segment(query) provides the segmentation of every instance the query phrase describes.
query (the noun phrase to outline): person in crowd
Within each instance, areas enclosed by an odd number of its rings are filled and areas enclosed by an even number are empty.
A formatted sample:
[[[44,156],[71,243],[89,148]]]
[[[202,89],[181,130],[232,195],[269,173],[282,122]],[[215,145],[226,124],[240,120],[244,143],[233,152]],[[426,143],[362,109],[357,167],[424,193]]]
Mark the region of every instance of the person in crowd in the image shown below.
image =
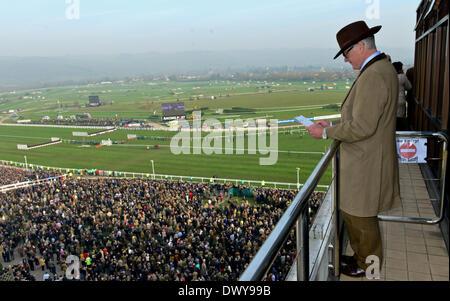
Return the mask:
[[[409,91],[408,92],[406,96],[407,108],[407,119],[410,124],[412,124],[414,108],[415,107],[414,92],[414,75],[415,71],[414,66],[413,66],[406,70],[406,76],[408,80],[411,84],[413,88]]]
[[[392,63],[397,73],[399,85],[399,90],[397,110],[397,123],[396,127],[397,131],[406,131],[408,128],[406,118],[406,114],[407,110],[406,105],[406,93],[412,89],[412,85],[405,74],[403,70],[403,63],[397,62]]]

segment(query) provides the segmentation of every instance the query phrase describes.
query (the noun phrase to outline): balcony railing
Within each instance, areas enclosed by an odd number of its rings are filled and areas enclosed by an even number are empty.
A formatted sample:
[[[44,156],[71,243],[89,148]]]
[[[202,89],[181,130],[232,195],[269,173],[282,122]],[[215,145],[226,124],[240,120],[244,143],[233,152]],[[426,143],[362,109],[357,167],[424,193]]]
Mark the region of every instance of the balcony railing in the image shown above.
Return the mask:
[[[273,263],[288,237],[289,233],[296,223],[297,225],[297,254],[300,249],[305,250],[309,250],[309,231],[308,222],[309,218],[308,203],[310,197],[330,163],[334,159],[339,147],[340,142],[334,141],[326,153],[319,162],[304,185],[269,236],[240,278],[240,281],[258,281],[262,280]],[[297,265],[302,272],[297,279],[309,280],[309,251],[301,252],[301,256],[297,256]],[[337,175],[334,168],[333,173],[333,178]]]
[[[317,165],[304,185],[255,256],[239,279],[241,281],[259,281],[263,280],[286,241],[293,227],[296,226],[296,241],[297,245],[296,268],[296,280],[307,281],[316,279],[317,273],[317,266],[321,261],[320,256],[328,256],[328,268],[333,271],[334,276],[339,276],[340,241],[338,209],[339,202],[338,198],[339,176],[339,158],[338,153],[340,142],[335,140],[330,148]],[[322,228],[321,246],[313,250],[318,254],[310,254],[310,234],[314,232],[314,224],[311,231],[308,226],[308,201],[328,167],[332,161],[332,182],[330,186],[328,200],[333,203],[327,207],[328,215],[326,214],[328,221],[322,222],[326,229]],[[378,215],[379,220],[384,221],[423,224],[436,224],[442,221],[444,213],[445,188],[448,146],[448,138],[445,133],[421,132],[397,132],[397,137],[420,138],[438,138],[442,144],[442,158],[427,158],[431,160],[441,159],[440,180],[440,212],[437,217],[430,219],[411,217]],[[330,237],[326,238],[322,230],[325,230]],[[311,258],[316,262],[310,263]],[[334,242],[329,245],[330,240]],[[328,250],[332,252],[331,256]]]

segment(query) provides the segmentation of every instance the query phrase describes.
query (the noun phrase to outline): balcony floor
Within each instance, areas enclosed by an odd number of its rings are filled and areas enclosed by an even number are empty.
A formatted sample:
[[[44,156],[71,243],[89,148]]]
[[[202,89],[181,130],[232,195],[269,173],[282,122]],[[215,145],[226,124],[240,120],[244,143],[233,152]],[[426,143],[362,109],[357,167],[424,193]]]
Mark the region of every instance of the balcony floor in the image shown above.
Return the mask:
[[[370,280],[365,277],[361,278],[354,278],[341,274],[340,281],[449,281],[449,256],[438,225],[426,225],[389,222],[380,222],[381,234],[382,232],[384,258],[381,268],[379,280]],[[427,189],[420,168],[417,164],[400,164],[400,180],[402,203],[402,208],[395,209],[383,214],[388,215],[430,218],[436,217],[432,207]],[[348,243],[344,254],[349,255],[354,254]]]

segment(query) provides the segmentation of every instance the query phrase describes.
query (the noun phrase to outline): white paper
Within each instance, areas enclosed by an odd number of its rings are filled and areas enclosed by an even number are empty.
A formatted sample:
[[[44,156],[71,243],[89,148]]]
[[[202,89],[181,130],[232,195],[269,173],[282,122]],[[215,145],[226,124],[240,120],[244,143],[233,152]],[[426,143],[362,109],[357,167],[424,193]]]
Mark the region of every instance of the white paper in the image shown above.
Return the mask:
[[[314,124],[312,121],[302,115],[299,116],[293,118],[295,119],[295,120],[302,124],[306,127],[308,127]]]

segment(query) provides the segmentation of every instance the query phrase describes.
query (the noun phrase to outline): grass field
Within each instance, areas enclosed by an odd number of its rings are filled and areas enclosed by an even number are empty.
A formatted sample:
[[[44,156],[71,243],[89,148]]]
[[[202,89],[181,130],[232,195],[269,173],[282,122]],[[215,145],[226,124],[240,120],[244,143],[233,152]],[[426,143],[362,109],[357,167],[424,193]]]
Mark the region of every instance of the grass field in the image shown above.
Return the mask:
[[[178,99],[185,102],[186,110],[201,109],[206,113],[212,113],[218,109],[230,109],[234,107],[271,111],[271,108],[292,107],[338,103],[342,101],[342,94],[346,93],[346,82],[330,83],[310,83],[301,82],[283,83],[239,82],[219,81],[217,82],[157,82],[129,84],[96,85],[73,87],[48,88],[39,90],[19,91],[13,93],[3,93],[0,97],[0,112],[21,109],[18,115],[24,119],[40,120],[44,115],[55,119],[57,115],[68,117],[77,113],[89,112],[93,118],[147,118],[153,115],[155,111],[160,115],[162,102],[172,102]],[[98,95],[105,105],[98,108],[85,108],[89,95]],[[323,85],[332,85],[334,90],[316,90]],[[308,88],[316,88],[315,92],[308,92]],[[218,97],[211,102],[210,96]],[[191,100],[197,96],[199,100]]]
[[[32,145],[49,141],[51,137],[57,137],[67,140],[82,140],[82,137],[72,137],[72,131],[86,131],[73,129],[41,127],[0,126],[0,160],[23,162],[26,155],[28,163],[67,168],[108,170],[151,173],[152,169],[150,161],[154,161],[156,174],[209,177],[215,174],[220,178],[225,178],[296,183],[297,179],[296,167],[300,167],[300,182],[304,183],[331,141],[315,140],[308,135],[292,134],[280,128],[278,136],[278,159],[275,165],[261,166],[258,161],[269,156],[260,154],[258,150],[255,154],[246,154],[220,155],[216,154],[208,155],[174,155],[169,148],[170,141],[148,140],[136,140],[107,147],[82,147],[78,144],[64,143],[26,151],[17,149],[17,144],[25,144]],[[88,112],[95,118],[115,117],[116,114],[124,118],[147,118],[152,115],[154,110],[161,112],[160,101],[176,101],[170,91],[190,91],[183,94],[190,96],[201,90],[204,95],[222,95],[215,100],[203,99],[195,101],[185,101],[186,110],[198,109],[204,111],[203,122],[206,118],[227,119],[263,118],[270,119],[289,119],[301,114],[308,117],[335,114],[339,112],[328,105],[338,104],[342,101],[347,91],[343,82],[338,84],[339,89],[309,92],[305,90],[306,84],[300,83],[273,85],[273,92],[261,91],[246,83],[166,83],[162,83],[155,85],[135,85],[134,89],[112,85],[109,92],[114,103],[98,108],[68,108],[61,110],[57,108],[52,108],[54,99],[64,99],[67,104],[80,96],[75,91],[84,91],[89,88],[63,88],[44,90],[46,102],[37,104],[35,100],[18,100],[11,103],[0,105],[0,111],[11,108],[12,103],[15,107],[22,106],[21,116],[25,119],[40,119],[44,115],[55,117],[60,114],[66,116],[81,112]],[[105,140],[120,141],[126,140],[128,134],[143,136],[173,137],[177,132],[118,130],[108,134],[87,138],[84,142]],[[331,180],[328,172],[320,184],[327,185]],[[161,144],[159,149],[146,149],[149,145]],[[217,114],[217,109],[225,109],[229,113]],[[94,87],[88,92],[82,92],[86,97],[93,92]],[[158,95],[165,91],[167,95]],[[17,92],[16,96],[25,94]],[[308,154],[302,152],[315,152]]]
[[[215,174],[221,178],[274,181],[296,183],[296,167],[301,167],[300,182],[304,182],[311,171],[320,159],[324,149],[329,143],[319,140],[314,140],[306,135],[301,138],[299,134],[279,134],[278,139],[279,150],[277,164],[270,166],[259,166],[259,158],[268,158],[268,155],[261,155],[257,149],[256,155],[249,155],[247,150],[244,155],[237,155],[235,150],[233,155],[204,155],[194,155],[192,149],[190,155],[181,154],[176,156],[171,152],[169,141],[149,140],[134,140],[127,143],[97,149],[93,147],[82,147],[78,144],[64,143],[25,151],[17,149],[17,144],[24,144],[33,145],[49,141],[51,137],[58,137],[64,139],[79,139],[83,138],[71,136],[73,129],[16,127],[0,126],[0,153],[1,159],[23,162],[26,155],[28,163],[67,168],[111,170],[148,173],[152,172],[150,160],[154,160],[156,174],[210,177]],[[159,137],[177,134],[169,132],[135,131],[119,130],[116,132],[84,139],[86,142],[110,139],[114,141],[122,141],[126,139],[128,134],[132,134]],[[161,144],[159,149],[146,149],[157,144]],[[297,152],[320,152],[317,154],[305,154]]]

